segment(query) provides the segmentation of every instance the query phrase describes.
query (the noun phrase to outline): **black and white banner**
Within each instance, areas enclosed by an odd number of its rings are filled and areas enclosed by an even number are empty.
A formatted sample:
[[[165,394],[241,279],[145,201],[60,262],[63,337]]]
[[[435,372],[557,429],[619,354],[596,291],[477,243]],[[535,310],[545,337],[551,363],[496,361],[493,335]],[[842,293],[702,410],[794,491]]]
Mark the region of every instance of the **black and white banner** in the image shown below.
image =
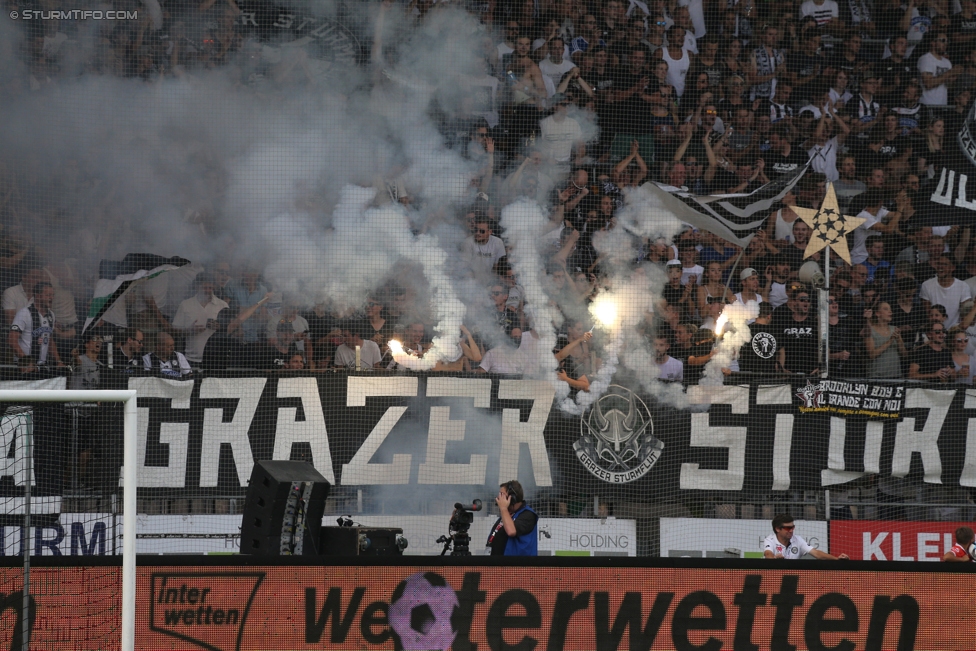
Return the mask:
[[[494,491],[499,483],[515,476],[528,487],[566,496],[599,494],[611,499],[678,499],[689,490],[764,494],[790,489],[813,489],[846,483],[868,474],[946,485],[976,486],[976,438],[967,433],[976,426],[976,391],[944,385],[910,386],[821,381],[814,384],[821,395],[858,399],[859,408],[810,409],[802,396],[812,393],[807,383],[687,388],[691,409],[676,409],[616,385],[582,417],[565,415],[554,404],[554,390],[548,382],[484,376],[328,374],[209,377],[190,381],[118,376],[121,383],[138,391],[138,471],[140,496],[185,497],[243,495],[255,459],[307,459],[338,488],[390,487],[389,496],[407,488],[429,486],[432,493],[466,494],[481,486]],[[63,406],[33,406],[35,495],[57,495],[64,485],[64,468],[74,452],[72,413]],[[103,491],[117,487],[122,454],[121,407],[103,404],[86,435],[93,450],[92,468],[102,468]],[[25,469],[16,410],[7,404],[3,440],[7,453],[0,481],[5,514],[16,515],[22,509]]]

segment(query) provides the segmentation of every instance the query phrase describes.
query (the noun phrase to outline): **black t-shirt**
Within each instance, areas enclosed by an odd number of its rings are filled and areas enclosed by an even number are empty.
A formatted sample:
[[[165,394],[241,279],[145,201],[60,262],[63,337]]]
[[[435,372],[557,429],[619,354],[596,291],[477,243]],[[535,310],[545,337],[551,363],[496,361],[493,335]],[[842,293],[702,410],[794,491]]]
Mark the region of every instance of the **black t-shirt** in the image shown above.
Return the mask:
[[[830,372],[850,375],[850,369],[854,368],[860,343],[858,336],[860,330],[855,327],[855,322],[863,321],[852,317],[841,317],[837,324],[829,325],[829,352],[833,354],[848,351],[852,356],[847,360],[831,360],[830,365]]]
[[[976,33],[976,14],[967,20],[961,13],[951,16],[949,31],[949,44],[947,55],[953,62],[962,62],[976,44],[976,42],[971,41],[968,43],[954,43],[953,35],[959,35],[970,36]]]
[[[883,60],[878,64],[876,64],[876,70],[880,71],[882,82],[882,88],[889,89],[883,96],[885,102],[900,101],[905,87],[910,80],[917,78],[917,72],[905,59],[900,62],[896,62],[889,58]]]
[[[803,321],[797,321],[792,317],[780,320],[776,333],[778,347],[786,349],[785,369],[794,373],[808,373],[821,366],[818,356],[819,328],[817,318],[811,305],[811,311]]]
[[[924,375],[934,373],[944,368],[953,368],[953,362],[951,352],[945,348],[941,351],[935,351],[927,343],[917,348],[912,354],[911,363],[919,365],[919,374]]]
[[[204,369],[214,370],[238,367],[244,367],[248,365],[245,356],[245,346],[238,340],[221,332],[217,332],[208,339],[204,349],[201,365]]]
[[[739,361],[740,371],[754,373],[771,374],[775,372],[776,354],[778,350],[777,339],[771,324],[765,325],[755,323],[749,326],[752,334],[750,341],[744,344],[740,350]]]
[[[693,357],[705,357],[713,350],[714,342],[707,340],[694,344],[689,350],[687,357],[683,360],[684,366],[684,379],[687,384],[697,384],[702,376],[707,363],[699,365],[692,365],[688,363],[688,358]]]
[[[767,152],[764,158],[766,164],[765,168],[768,176],[790,174],[795,172],[806,164],[809,159],[808,153],[795,145],[792,146],[789,154],[785,156],[777,152]]]
[[[906,136],[898,135],[893,139],[889,139],[885,138],[881,140],[881,147],[875,154],[875,159],[874,166],[884,169],[886,164],[890,161],[906,154],[908,150],[912,148],[912,142],[910,138]]]
[[[914,332],[925,326],[926,322],[926,317],[924,308],[916,293],[916,295],[911,307],[911,311],[906,313],[897,302],[897,296],[892,294],[886,300],[892,308],[892,318],[890,323],[891,327],[900,328],[907,325],[911,327],[912,331],[908,333],[903,333],[902,338],[904,342],[911,342],[914,338]]]
[[[798,271],[800,266],[804,263],[805,246],[802,248],[795,246],[792,243],[781,250],[782,255],[790,265],[791,270]]]
[[[504,555],[509,537],[505,530],[500,516],[490,531],[487,545],[491,550],[490,555],[495,556],[500,556]],[[529,510],[525,510],[517,516],[514,521],[517,536],[522,536],[534,530],[537,524],[538,518],[537,514]]]
[[[787,62],[787,69],[792,73],[796,73],[801,80],[813,76],[818,76],[825,68],[824,58],[821,56],[798,53],[789,55]],[[791,99],[792,103],[800,107],[811,97],[817,82],[813,81],[808,83],[795,86]]]
[[[292,357],[297,354],[303,354],[293,342],[289,347],[288,351],[284,353],[280,352],[277,347],[269,344],[257,344],[250,352],[251,363],[254,368],[265,370],[280,370],[284,368]]]
[[[839,47],[836,55],[829,59],[829,66],[838,71],[844,71],[848,76],[848,85],[847,90],[856,96],[859,90],[860,74],[854,71],[858,65],[863,63],[862,57],[858,54],[852,62],[844,56],[843,47]]]
[[[668,305],[680,308],[679,301],[685,295],[685,290],[684,286],[680,285],[676,288],[672,287],[670,283],[665,285],[664,289],[662,291],[662,297],[667,301]]]
[[[648,108],[645,102],[640,99],[640,90],[624,100],[611,104],[609,111],[612,126],[616,132],[631,134],[644,134],[649,132],[650,127],[647,122]],[[632,89],[639,84],[642,77],[626,71],[618,71],[613,80],[613,92],[624,92]],[[657,87],[655,80],[651,79],[648,90]]]

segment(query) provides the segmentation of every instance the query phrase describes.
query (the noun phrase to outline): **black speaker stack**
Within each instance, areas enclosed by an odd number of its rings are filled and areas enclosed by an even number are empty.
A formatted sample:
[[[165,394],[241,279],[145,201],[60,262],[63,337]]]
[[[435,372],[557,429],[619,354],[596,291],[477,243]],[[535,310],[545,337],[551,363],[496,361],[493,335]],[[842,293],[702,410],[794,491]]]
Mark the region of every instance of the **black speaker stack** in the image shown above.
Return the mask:
[[[317,555],[319,548],[322,516],[331,485],[310,463],[299,461],[258,461],[254,465],[248,487],[242,522],[240,552],[244,554],[275,556],[282,555]]]

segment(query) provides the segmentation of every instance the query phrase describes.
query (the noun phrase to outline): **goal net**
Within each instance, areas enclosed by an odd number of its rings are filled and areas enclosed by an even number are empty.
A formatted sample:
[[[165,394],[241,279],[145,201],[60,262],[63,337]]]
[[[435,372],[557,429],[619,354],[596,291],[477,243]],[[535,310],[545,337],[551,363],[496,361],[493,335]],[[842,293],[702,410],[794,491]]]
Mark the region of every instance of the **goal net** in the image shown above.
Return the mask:
[[[135,582],[135,484],[132,475],[127,492],[117,464],[110,479],[94,462],[93,457],[104,455],[109,446],[130,451],[129,468],[134,468],[136,437],[136,391],[32,389],[0,389],[0,442],[4,451],[0,488],[0,525],[2,529],[2,555],[7,560],[2,569],[2,590],[5,595],[4,607],[16,614],[4,631],[11,649],[44,648],[82,647],[104,649],[134,650]],[[89,556],[92,562],[65,570],[44,561],[57,556]],[[85,431],[84,418],[105,418],[104,426]],[[95,431],[108,435],[104,440],[92,440]],[[124,528],[126,514],[132,530]]]

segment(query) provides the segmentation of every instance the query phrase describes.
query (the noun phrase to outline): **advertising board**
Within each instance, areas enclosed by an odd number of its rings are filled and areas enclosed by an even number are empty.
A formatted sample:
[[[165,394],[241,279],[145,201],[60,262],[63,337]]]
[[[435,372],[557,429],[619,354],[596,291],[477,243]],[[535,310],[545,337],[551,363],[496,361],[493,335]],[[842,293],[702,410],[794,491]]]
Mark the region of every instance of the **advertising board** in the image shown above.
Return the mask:
[[[976,592],[971,590],[971,572],[813,570],[822,563],[795,563],[788,569],[755,569],[570,565],[563,563],[554,566],[520,565],[275,566],[145,565],[138,569],[136,635],[140,648],[224,651],[249,651],[335,649],[539,649],[564,650],[661,649],[718,651],[723,648],[822,650],[826,649],[909,650],[971,649],[976,627]],[[108,568],[56,567],[36,568],[37,581],[48,588],[36,594],[33,646],[46,649],[117,648],[117,608],[91,608],[92,600],[109,603],[116,589]],[[17,614],[18,569],[3,568],[0,579],[11,593],[9,607]],[[0,646],[10,648],[17,619],[11,615],[0,621]]]
[[[892,521],[862,520],[834,521],[830,523],[831,544],[846,552],[854,560],[937,561],[954,545],[954,531],[961,526],[973,527],[973,522]]]
[[[660,518],[661,557],[674,557],[761,558],[763,540],[772,533],[771,522],[766,520],[685,518]],[[823,521],[795,520],[796,533],[814,547],[823,551],[832,551],[828,547],[828,524]]]

